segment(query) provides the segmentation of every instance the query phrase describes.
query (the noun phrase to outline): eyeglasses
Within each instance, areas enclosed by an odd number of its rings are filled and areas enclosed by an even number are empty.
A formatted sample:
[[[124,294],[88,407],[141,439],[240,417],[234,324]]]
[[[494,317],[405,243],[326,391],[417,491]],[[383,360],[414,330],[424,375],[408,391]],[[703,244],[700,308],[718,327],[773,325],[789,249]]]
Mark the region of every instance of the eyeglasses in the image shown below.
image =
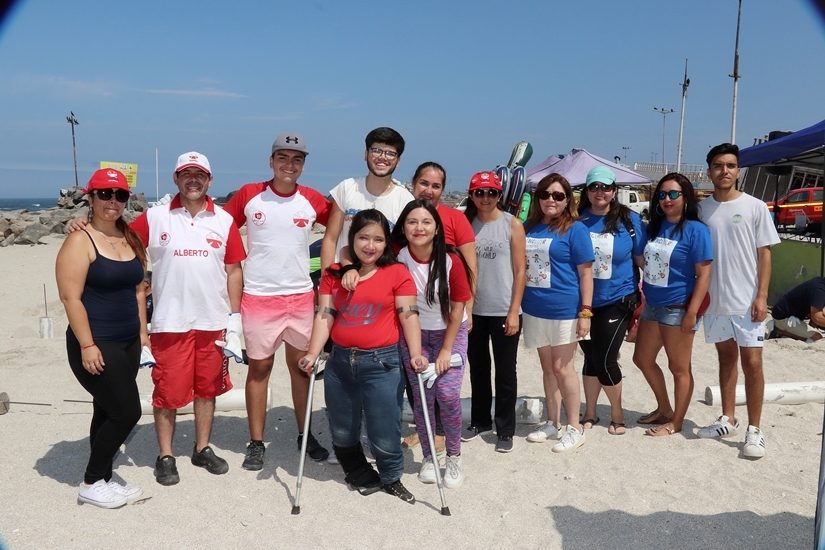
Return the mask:
[[[661,201],[667,197],[671,200],[675,200],[679,198],[679,197],[683,195],[682,191],[675,190],[665,191],[661,190],[657,192],[657,199]]]
[[[545,190],[538,193],[539,199],[543,200],[547,200],[551,198],[556,202],[560,202],[567,199],[567,195],[563,192],[555,191],[552,192]]]
[[[497,197],[502,193],[499,190],[491,188],[486,188],[482,189],[476,189],[471,191],[471,195],[476,198],[480,198],[489,197],[493,198]]]
[[[130,192],[122,189],[100,189],[95,191],[97,198],[103,201],[107,201],[111,200],[113,195],[117,202],[124,203],[128,202],[130,196]]]
[[[399,155],[396,151],[389,150],[373,147],[368,149],[369,153],[375,158],[379,158],[383,156],[388,159],[392,160],[396,159]]]
[[[587,186],[587,190],[591,192],[596,192],[600,191],[605,192],[613,191],[615,189],[613,185],[608,185],[600,183],[592,183]]]

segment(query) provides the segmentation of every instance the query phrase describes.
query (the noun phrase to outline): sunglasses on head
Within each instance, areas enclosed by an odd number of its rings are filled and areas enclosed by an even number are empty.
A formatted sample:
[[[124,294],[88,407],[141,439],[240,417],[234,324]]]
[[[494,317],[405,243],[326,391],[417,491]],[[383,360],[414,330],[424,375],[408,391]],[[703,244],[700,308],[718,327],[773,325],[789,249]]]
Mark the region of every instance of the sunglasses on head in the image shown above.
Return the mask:
[[[483,189],[476,189],[471,192],[472,196],[476,198],[491,197],[498,197],[501,193],[499,190],[491,188],[487,188]]]
[[[587,186],[587,190],[591,192],[601,191],[605,192],[614,190],[614,186],[600,183],[592,183]]]
[[[554,201],[560,202],[566,199],[567,195],[563,192],[555,191],[551,192],[547,190],[545,190],[538,193],[539,199],[543,200],[547,200],[552,197]]]
[[[661,190],[657,192],[657,197],[659,201],[663,200],[667,197],[671,200],[675,200],[681,196],[682,196],[683,192],[678,190],[674,190],[666,191]]]
[[[97,198],[103,201],[107,201],[111,200],[113,195],[117,202],[124,203],[128,201],[130,196],[130,192],[122,189],[100,189],[95,191]]]

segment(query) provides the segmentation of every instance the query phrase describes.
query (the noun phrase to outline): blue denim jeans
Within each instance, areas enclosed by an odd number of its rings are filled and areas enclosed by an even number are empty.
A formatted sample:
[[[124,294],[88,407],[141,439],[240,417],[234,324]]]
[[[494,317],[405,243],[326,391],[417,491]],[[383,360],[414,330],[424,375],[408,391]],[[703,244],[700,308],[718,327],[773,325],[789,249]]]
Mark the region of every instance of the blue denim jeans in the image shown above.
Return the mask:
[[[401,478],[404,463],[401,445],[400,414],[398,390],[401,377],[399,345],[369,350],[354,348],[342,348],[334,344],[325,368],[324,383],[327,412],[333,444],[338,447],[349,447],[359,444],[363,413],[372,453],[375,458],[382,483],[389,484]]]

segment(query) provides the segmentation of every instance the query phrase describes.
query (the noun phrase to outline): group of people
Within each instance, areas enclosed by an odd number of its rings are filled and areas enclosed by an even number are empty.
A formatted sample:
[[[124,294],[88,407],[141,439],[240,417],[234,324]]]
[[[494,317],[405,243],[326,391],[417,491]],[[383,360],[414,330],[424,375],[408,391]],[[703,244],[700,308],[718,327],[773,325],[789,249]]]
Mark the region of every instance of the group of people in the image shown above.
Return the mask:
[[[743,454],[754,459],[765,454],[765,439],[759,427],[763,386],[761,356],[772,245],[779,242],[765,204],[737,190],[738,149],[729,143],[712,148],[707,159],[715,194],[699,203],[689,180],[676,172],[661,178],[653,192],[649,225],[617,200],[615,174],[604,165],[592,169],[577,204],[570,183],[560,174],[549,174],[537,184],[525,224],[500,208],[502,185],[494,171],[473,174],[465,214],[440,203],[447,171],[435,161],[421,164],[412,177],[412,193],[392,180],[406,143],[397,131],[382,126],[365,136],[366,177],[345,179],[325,197],[298,182],[309,152],[302,135],[279,134],[269,156],[272,179],[242,186],[222,209],[207,195],[213,176],[207,158],[196,151],[180,155],[172,175],[179,192],[170,203],[152,207],[129,225],[121,218],[130,193],[125,177],[113,168],[95,171],[86,187],[90,203],[89,220],[76,221],[57,257],[58,288],[68,316],[67,351],[73,373],[93,398],[89,459],[78,501],[113,509],[140,498],[142,489],[112,480],[112,458],[141,416],[136,379],[142,346],[154,355],[152,404],[159,450],[154,473],[161,486],[179,483],[173,445],[176,410],[194,401],[196,438],[190,462],[214,474],[225,474],[230,466],[209,445],[216,397],[231,389],[228,359],[241,361],[240,334],[244,336],[248,366],[245,393],[250,438],[241,468],[256,471],[264,467],[267,392],[276,352],[284,343],[300,446],[306,436],[308,456],[319,461],[333,458],[311,433],[303,433],[310,373],[325,347],[330,350],[323,380],[334,458],[342,467],[347,485],[365,495],[382,490],[412,504],[416,498],[402,485],[401,408],[405,391],[410,399],[424,458],[417,479],[433,484],[441,474],[425,427],[424,410],[445,440],[444,483],[454,489],[464,482],[460,445],[496,428],[496,452],[512,452],[516,421],[517,351],[522,329],[526,347],[536,348],[543,374],[548,420],[526,437],[533,443],[558,438],[551,450],[562,453],[582,446],[586,430],[599,422],[595,405],[603,389],[611,405],[610,435],[626,434],[618,351],[643,292],[645,300],[633,359],[652,389],[658,407],[638,420],[652,437],[680,432],[694,388],[690,364],[693,336],[703,315],[706,341],[715,343],[719,355],[722,415],[698,435],[724,438],[740,426],[734,412],[738,359],[741,355],[748,400],[748,423]],[[309,272],[309,244],[313,223],[327,226],[321,249],[322,278],[316,295]],[[472,402],[470,424],[462,429],[460,391],[466,365],[470,371]],[[148,332],[143,280],[147,261],[152,262],[154,311]],[[674,379],[673,407],[656,357],[663,347]],[[573,366],[577,344],[584,353],[582,385]],[[362,423],[378,470],[369,463],[362,444]],[[248,237],[245,249],[238,230],[245,225]],[[580,417],[581,384],[586,402]]]

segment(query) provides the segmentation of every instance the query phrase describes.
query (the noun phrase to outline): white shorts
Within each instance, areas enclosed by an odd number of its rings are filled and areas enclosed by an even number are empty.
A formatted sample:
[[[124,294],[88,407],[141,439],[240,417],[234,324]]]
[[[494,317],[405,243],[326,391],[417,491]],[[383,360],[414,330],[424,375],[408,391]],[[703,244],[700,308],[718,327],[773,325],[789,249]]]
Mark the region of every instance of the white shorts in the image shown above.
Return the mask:
[[[537,348],[549,346],[557,346],[576,342],[580,340],[577,336],[577,319],[567,320],[553,320],[534,317],[524,312],[522,329],[524,337],[524,345],[529,348]]]
[[[750,347],[759,348],[763,347],[766,327],[765,321],[757,322],[752,321],[750,315],[714,315],[706,313],[703,317],[703,324],[706,343],[714,344],[734,339],[739,347]]]

